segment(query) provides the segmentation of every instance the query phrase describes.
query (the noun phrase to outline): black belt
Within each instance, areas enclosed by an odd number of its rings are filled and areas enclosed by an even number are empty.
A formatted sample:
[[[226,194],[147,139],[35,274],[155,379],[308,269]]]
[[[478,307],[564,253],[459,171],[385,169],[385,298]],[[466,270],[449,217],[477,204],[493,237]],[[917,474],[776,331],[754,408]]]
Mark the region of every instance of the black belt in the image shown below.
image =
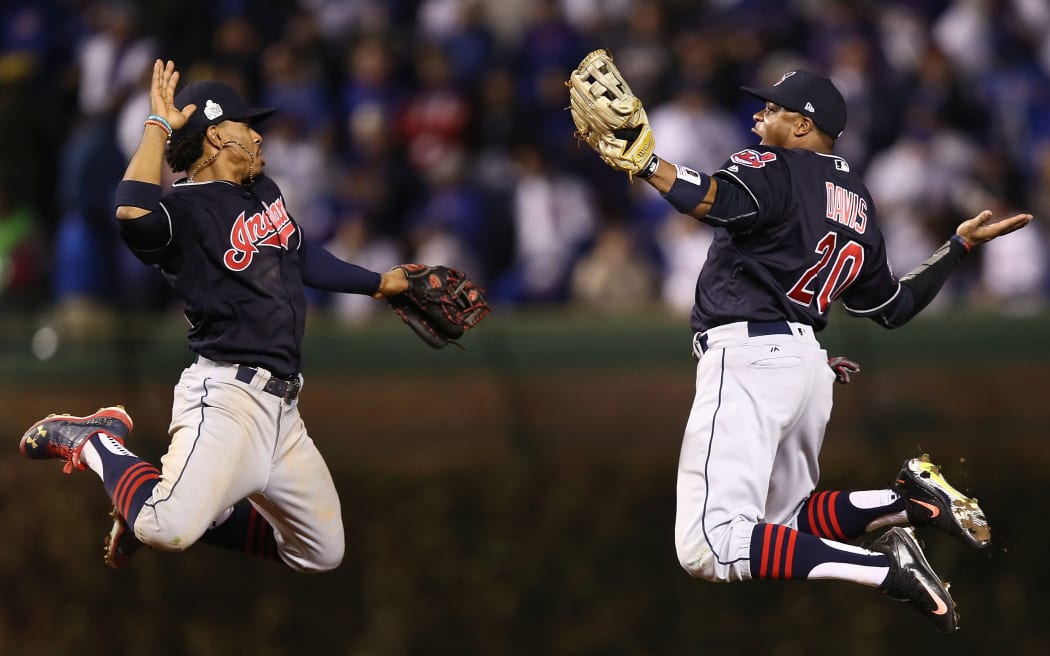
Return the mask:
[[[790,324],[784,320],[778,320],[776,321],[763,321],[765,322],[751,321],[747,322],[748,333],[749,337],[753,337],[780,334],[791,335],[793,334]],[[700,335],[699,342],[702,350],[706,351],[708,347],[708,340],[706,332]]]
[[[781,320],[776,321],[760,322],[748,322],[748,331],[749,337],[761,336],[779,334],[785,334],[789,335],[793,334],[791,327],[787,321]]]
[[[298,376],[286,380],[271,376],[266,383],[262,390],[289,402],[295,400],[299,393],[301,388],[301,383]],[[239,365],[237,370],[236,379],[245,383],[251,383],[259,369],[245,365]]]

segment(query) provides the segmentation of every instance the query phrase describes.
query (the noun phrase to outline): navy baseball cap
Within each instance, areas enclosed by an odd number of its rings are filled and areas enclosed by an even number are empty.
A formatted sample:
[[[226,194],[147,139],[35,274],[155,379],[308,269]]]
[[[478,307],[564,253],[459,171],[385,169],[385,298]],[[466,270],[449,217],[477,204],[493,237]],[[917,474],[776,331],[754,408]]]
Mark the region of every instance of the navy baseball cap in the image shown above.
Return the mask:
[[[785,73],[776,84],[766,89],[747,87],[740,87],[743,91],[761,100],[772,102],[785,108],[808,116],[825,133],[836,139],[841,136],[846,124],[846,104],[841,94],[830,79],[800,70]]]
[[[197,108],[179,132],[192,133],[201,132],[208,127],[226,120],[241,121],[253,124],[266,118],[275,112],[275,108],[263,108],[251,107],[230,85],[217,81],[197,81],[189,84],[176,94],[174,101],[175,106],[181,109],[190,104],[195,104]]]

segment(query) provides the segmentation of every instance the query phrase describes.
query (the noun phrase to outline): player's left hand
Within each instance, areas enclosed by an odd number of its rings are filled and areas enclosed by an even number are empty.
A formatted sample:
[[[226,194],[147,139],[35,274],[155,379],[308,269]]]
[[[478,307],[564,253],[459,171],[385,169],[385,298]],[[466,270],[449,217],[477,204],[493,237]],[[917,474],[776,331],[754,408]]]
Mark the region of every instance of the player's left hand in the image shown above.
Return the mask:
[[[984,210],[974,217],[961,223],[958,227],[956,233],[967,242],[970,247],[978,245],[1022,228],[1032,222],[1033,214],[1019,214],[995,221],[991,221],[993,215],[990,210]]]
[[[828,359],[828,364],[836,376],[836,383],[847,384],[850,382],[850,374],[860,373],[860,368],[859,364],[841,356],[837,356]]]
[[[644,170],[654,157],[655,141],[642,101],[634,95],[608,51],[601,48],[588,54],[571,74],[566,84],[569,88],[571,116],[577,129],[576,137],[587,142],[609,166],[633,175]]]
[[[484,290],[466,276],[463,272],[444,266],[430,266],[419,264],[405,264],[395,267],[393,271],[400,271],[404,278],[407,289],[402,293],[385,297],[392,308],[419,337],[432,348],[439,349],[451,342],[459,346],[456,340],[482,320],[491,310],[485,299]]]
[[[382,273],[379,288],[373,296],[377,299],[384,299],[404,293],[409,289],[409,283],[406,269],[399,267],[395,267],[389,271]]]

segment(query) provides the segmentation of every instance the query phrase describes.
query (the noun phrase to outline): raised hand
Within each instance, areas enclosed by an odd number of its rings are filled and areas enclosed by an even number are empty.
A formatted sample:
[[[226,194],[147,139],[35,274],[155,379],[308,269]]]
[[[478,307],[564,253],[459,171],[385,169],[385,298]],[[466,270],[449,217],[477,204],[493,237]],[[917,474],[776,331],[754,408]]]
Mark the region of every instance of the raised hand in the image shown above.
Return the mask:
[[[173,61],[164,62],[158,58],[154,64],[150,90],[150,110],[152,114],[162,117],[168,122],[173,130],[177,130],[184,126],[188,118],[196,109],[196,105],[190,104],[180,111],[174,104],[175,91],[180,75],[176,69]]]

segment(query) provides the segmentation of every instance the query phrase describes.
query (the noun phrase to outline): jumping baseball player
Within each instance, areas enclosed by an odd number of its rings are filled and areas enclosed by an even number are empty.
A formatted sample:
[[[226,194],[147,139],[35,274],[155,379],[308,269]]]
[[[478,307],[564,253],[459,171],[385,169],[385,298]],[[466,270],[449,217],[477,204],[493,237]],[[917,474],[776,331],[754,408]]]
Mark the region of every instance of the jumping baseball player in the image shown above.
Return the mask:
[[[89,468],[99,475],[114,504],[114,526],[106,541],[105,561],[121,568],[140,543],[160,550],[181,551],[199,541],[282,562],[301,572],[335,569],[344,556],[344,538],[339,499],[326,463],[304,427],[297,404],[303,380],[300,370],[306,307],[303,286],[397,300],[396,309],[431,346],[440,347],[476,323],[488,311],[480,290],[460,275],[454,279],[455,291],[440,295],[464,312],[435,312],[455,325],[445,326],[413,312],[418,285],[439,287],[452,269],[406,264],[381,274],[339,260],[308,239],[287,211],[281,191],[266,175],[261,136],[252,126],[275,110],[251,107],[229,86],[215,81],[192,82],[175,95],[179,75],[172,62],[156,61],[150,89],[151,114],[115,197],[121,237],[142,261],[158,266],[185,302],[189,344],[197,358],[183,373],[175,389],[168,449],[159,468],[135,456],[124,446],[133,422],[123,406],[106,407],[89,416],[52,415],[32,425],[19,445],[26,458],[61,458],[66,472]],[[160,184],[164,157],[173,170],[187,173],[163,199]]]
[[[959,260],[975,246],[1025,226],[1033,217],[1024,213],[992,223],[988,210],[960,224],[955,234],[922,265],[899,279],[890,271],[872,197],[849,163],[832,152],[846,125],[845,101],[830,80],[804,71],[789,71],[773,87],[743,89],[765,103],[753,116],[760,144],[737,151],[711,176],[660,159],[643,109],[604,50],[589,54],[569,79],[571,111],[579,133],[609,165],[648,182],[678,211],[715,227],[714,241],[699,276],[691,322],[697,367],[696,393],[685,431],[678,473],[675,539],[680,564],[690,575],[714,582],[753,579],[840,579],[879,588],[889,597],[911,603],[945,633],[957,629],[958,615],[948,589],[930,567],[911,528],[891,527],[866,549],[846,542],[878,528],[899,524],[935,525],[974,548],[987,547],[991,531],[977,502],[952,487],[926,456],[906,461],[893,485],[881,490],[814,492],[819,478],[818,458],[831,409],[834,374],[815,334],[826,326],[830,304],[840,299],[849,315],[868,318],[889,329],[904,325],[933,299]]]

